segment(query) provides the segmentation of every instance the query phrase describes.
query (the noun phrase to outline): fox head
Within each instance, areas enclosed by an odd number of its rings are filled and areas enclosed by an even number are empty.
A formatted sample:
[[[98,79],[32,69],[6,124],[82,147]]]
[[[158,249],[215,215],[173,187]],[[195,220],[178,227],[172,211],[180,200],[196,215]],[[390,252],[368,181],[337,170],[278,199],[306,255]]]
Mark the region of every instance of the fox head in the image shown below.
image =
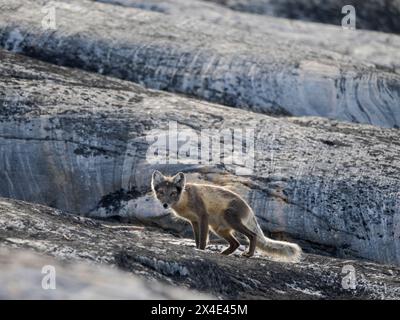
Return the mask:
[[[186,180],[185,175],[181,172],[177,173],[176,175],[171,177],[165,176],[157,170],[153,172],[151,184],[152,189],[156,197],[161,203],[166,210],[173,205],[178,202],[184,189]]]

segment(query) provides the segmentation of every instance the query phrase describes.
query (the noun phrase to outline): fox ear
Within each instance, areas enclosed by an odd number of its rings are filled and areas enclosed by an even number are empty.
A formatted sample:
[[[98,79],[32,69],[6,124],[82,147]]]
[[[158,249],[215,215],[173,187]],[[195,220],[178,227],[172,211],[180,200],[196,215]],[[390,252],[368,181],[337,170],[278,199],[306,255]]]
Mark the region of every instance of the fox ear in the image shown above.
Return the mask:
[[[152,182],[151,182],[153,187],[159,184],[163,181],[164,181],[164,177],[162,173],[157,170],[155,170],[152,175]]]
[[[176,186],[181,188],[182,189],[184,188],[186,181],[186,179],[184,173],[180,172],[173,177],[173,182]]]

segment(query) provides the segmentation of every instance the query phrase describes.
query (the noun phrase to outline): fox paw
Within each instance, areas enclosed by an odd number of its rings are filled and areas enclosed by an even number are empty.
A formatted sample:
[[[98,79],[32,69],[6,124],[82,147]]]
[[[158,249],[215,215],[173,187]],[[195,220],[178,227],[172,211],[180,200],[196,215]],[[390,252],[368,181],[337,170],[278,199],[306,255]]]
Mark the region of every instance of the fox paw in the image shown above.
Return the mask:
[[[234,251],[227,249],[224,250],[220,253],[223,255],[229,255]]]
[[[254,254],[249,252],[246,252],[242,253],[242,256],[248,258],[252,257],[253,255]]]

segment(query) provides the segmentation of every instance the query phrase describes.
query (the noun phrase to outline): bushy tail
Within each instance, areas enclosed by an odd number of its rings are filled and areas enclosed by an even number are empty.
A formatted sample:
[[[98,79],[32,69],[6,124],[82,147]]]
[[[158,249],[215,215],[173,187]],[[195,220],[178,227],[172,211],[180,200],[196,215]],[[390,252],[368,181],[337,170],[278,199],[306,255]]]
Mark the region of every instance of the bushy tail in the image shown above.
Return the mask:
[[[296,262],[300,261],[301,256],[302,252],[301,248],[297,244],[284,241],[277,241],[269,238],[265,236],[262,230],[256,220],[254,215],[249,222],[249,228],[257,234],[257,248],[258,248],[272,258],[279,261],[290,262]]]

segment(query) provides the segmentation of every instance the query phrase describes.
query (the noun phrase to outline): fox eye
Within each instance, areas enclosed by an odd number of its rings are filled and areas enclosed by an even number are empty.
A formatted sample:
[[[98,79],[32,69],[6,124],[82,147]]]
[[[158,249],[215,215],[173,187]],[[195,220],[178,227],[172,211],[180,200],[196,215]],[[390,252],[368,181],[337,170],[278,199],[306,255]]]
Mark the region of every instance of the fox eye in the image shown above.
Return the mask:
[[[164,195],[164,191],[160,190],[158,192],[159,195]]]
[[[176,191],[172,191],[170,195],[171,196],[176,196],[177,194],[177,192]]]

